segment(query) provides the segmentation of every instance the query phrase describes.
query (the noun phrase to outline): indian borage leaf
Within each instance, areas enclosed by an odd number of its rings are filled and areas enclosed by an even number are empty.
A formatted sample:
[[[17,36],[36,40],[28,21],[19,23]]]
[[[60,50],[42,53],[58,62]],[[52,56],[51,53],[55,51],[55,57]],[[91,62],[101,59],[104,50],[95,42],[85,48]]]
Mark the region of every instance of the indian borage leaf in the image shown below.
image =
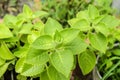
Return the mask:
[[[88,14],[91,20],[92,20],[99,16],[99,12],[95,6],[91,5],[89,5],[88,10]]]
[[[43,72],[44,70],[44,65],[39,64],[35,65],[33,65],[25,63],[22,70],[21,75],[28,76],[35,76]]]
[[[60,32],[62,37],[63,37],[63,43],[67,43],[71,41],[77,37],[80,31],[81,30],[70,28],[66,29],[65,29]]]
[[[7,69],[9,64],[11,63],[5,63],[4,65],[0,66],[0,78],[3,76]]]
[[[70,80],[70,79],[65,77],[64,75],[60,73],[52,66],[50,66],[47,70],[47,74],[49,78],[49,80]]]
[[[66,48],[71,50],[73,54],[79,54],[86,50],[86,49],[88,45],[78,36],[70,42],[64,45],[65,47]]]
[[[96,63],[96,57],[94,53],[90,51],[86,51],[82,53],[78,56],[78,62],[83,74],[84,75],[85,75],[92,71]]]
[[[73,67],[74,62],[74,58],[72,52],[69,50],[57,50],[56,52],[51,54],[50,56],[50,60],[52,64],[56,69],[57,71],[61,73],[66,77],[68,78],[69,74],[70,75],[72,67]]]
[[[28,5],[24,5],[23,7],[23,11],[24,15],[29,16],[27,17],[31,17],[33,13],[29,6]]]
[[[48,18],[47,23],[46,21],[44,30],[45,34],[49,35],[53,35],[57,29],[57,31],[59,31],[63,30],[62,25],[55,20],[51,18]]]
[[[4,62],[7,61],[1,58],[0,59],[0,66],[1,66],[6,63]]]
[[[108,43],[106,38],[103,34],[99,33],[90,33],[89,35],[89,39],[92,46],[93,47],[98,50],[104,53],[105,53],[106,49],[107,49],[107,45]]]
[[[10,38],[14,36],[13,35],[9,29],[9,28],[4,25],[5,24],[0,24],[0,39]]]
[[[26,58],[26,63],[34,65],[41,64],[42,65],[46,64],[46,63],[49,59],[48,52],[46,51],[41,50],[32,48],[29,49],[31,50],[29,50],[27,55]]]
[[[46,70],[40,74],[40,80],[50,80],[47,73],[47,70]]]
[[[56,31],[54,37],[54,41],[58,43],[62,42],[62,37],[60,33],[61,32]]]
[[[36,49],[43,49],[44,50],[54,48],[55,46],[54,42],[51,36],[47,35],[43,35],[43,36],[38,37],[33,43],[31,46]]]
[[[0,57],[6,60],[10,60],[14,58],[15,58],[15,57],[8,48],[6,44],[3,42],[2,41],[0,48]]]

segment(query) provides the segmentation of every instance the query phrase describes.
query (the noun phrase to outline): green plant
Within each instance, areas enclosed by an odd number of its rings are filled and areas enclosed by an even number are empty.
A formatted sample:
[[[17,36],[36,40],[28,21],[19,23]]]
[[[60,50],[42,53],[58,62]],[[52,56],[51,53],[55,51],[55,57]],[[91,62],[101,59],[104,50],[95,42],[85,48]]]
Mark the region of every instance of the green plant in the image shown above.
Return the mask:
[[[31,79],[36,77],[40,77],[40,80],[70,80],[72,73],[72,72],[75,68],[77,63],[79,63],[80,69],[81,69],[83,74],[85,75],[91,72],[93,69],[96,63],[96,54],[101,55],[106,52],[107,48],[109,45],[113,46],[113,40],[117,38],[119,41],[119,30],[115,27],[119,25],[119,20],[114,17],[110,15],[104,14],[106,15],[100,15],[98,9],[92,5],[89,5],[88,10],[82,11],[79,12],[76,17],[68,21],[71,27],[69,28],[63,28],[61,24],[55,20],[51,18],[48,18],[47,22],[45,24],[38,18],[47,15],[47,13],[42,11],[32,12],[30,8],[29,7],[25,5],[22,13],[18,14],[18,16],[6,15],[4,18],[4,22],[0,24],[1,29],[0,30],[0,44],[1,44],[0,48],[2,52],[0,52],[0,60],[1,64],[0,65],[0,69],[3,73],[0,73],[0,78],[4,74],[7,69],[12,70],[15,69],[16,72],[19,73],[17,79],[23,78],[24,80],[28,77],[31,77]],[[12,69],[11,69],[10,65],[13,65]]]

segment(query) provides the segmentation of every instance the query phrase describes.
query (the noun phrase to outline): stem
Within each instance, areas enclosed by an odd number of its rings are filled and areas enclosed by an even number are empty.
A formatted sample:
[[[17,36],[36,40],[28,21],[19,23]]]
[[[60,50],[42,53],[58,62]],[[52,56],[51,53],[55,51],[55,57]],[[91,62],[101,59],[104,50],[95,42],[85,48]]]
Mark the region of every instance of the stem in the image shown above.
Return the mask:
[[[12,70],[11,73],[11,80],[14,80],[14,75]]]
[[[114,69],[118,67],[116,66],[119,66],[120,65],[120,61],[112,67],[103,77],[101,80],[105,80]]]

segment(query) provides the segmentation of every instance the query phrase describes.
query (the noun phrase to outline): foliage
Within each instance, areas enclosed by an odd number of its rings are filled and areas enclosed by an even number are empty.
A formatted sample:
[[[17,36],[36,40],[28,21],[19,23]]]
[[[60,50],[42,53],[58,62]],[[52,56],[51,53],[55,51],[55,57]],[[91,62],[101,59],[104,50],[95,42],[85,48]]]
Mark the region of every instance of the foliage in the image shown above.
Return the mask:
[[[72,19],[68,21],[71,27],[69,28],[63,28],[61,24],[55,20],[49,17],[45,24],[39,19],[49,14],[45,13],[47,12],[41,11],[34,12],[26,5],[24,5],[23,10],[24,11],[16,16],[8,15],[7,14],[4,18],[4,22],[0,24],[1,29],[0,30],[0,62],[0,69],[2,72],[0,75],[0,77],[2,77],[6,70],[9,69],[9,65],[12,64],[15,68],[15,70],[18,74],[18,78],[22,77],[20,78],[26,79],[26,77],[40,77],[41,80],[70,80],[72,73],[76,66],[76,61],[78,62],[83,74],[85,75],[91,72],[94,67],[96,63],[96,54],[100,55],[105,54],[109,45],[114,45],[115,40],[120,40],[119,38],[119,34],[120,34],[119,30],[117,27],[119,24],[119,20],[114,17],[110,15],[104,14],[106,15],[101,15],[99,11],[95,6],[91,5],[89,5],[88,9],[83,11],[78,12],[78,13],[75,18]],[[112,40],[111,38],[110,36],[112,36]]]

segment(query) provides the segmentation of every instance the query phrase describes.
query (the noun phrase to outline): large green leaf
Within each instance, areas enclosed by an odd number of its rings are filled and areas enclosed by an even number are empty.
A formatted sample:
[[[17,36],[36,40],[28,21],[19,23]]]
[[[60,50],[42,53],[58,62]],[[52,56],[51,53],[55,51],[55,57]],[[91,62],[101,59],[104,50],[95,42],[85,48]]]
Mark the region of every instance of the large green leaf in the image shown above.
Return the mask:
[[[54,48],[55,46],[55,45],[53,41],[51,36],[47,35],[44,35],[39,37],[33,42],[32,47],[36,49],[45,49],[43,50]]]
[[[30,48],[30,50],[29,50],[27,55],[26,58],[26,63],[34,65],[40,64],[43,65],[49,60],[49,56],[47,52],[48,51],[43,51],[38,49]]]
[[[73,26],[70,26],[77,29],[80,29],[80,31],[85,31],[90,30],[91,27],[90,26],[89,22],[87,20],[83,19],[82,20],[78,20],[76,23],[75,22]]]
[[[88,51],[81,53],[78,57],[78,62],[83,74],[84,75],[85,75],[91,72],[93,69],[96,63],[96,57],[94,53],[90,51]]]
[[[51,18],[48,18],[48,19],[45,25],[45,29],[44,27],[45,34],[52,35],[54,34],[56,30],[61,31],[63,29],[60,23],[59,23],[55,20]]]
[[[105,53],[106,49],[107,49],[107,45],[108,43],[106,37],[100,33],[90,33],[89,35],[89,39],[92,46],[93,47],[98,50],[104,53]]]
[[[70,80],[70,79],[65,77],[64,75],[60,73],[52,66],[50,66],[47,71],[48,76],[50,80]]]
[[[56,69],[57,71],[61,73],[66,77],[68,77],[70,75],[72,67],[73,67],[74,59],[72,52],[69,50],[57,50],[57,51],[51,54],[50,56],[50,60],[52,64]]]
[[[0,66],[0,79],[6,71],[8,67],[9,63],[5,63],[4,65]]]
[[[94,19],[99,16],[99,12],[95,6],[91,5],[89,5],[88,10],[88,12],[90,19]]]
[[[39,65],[35,65],[27,64],[25,63],[23,67],[21,75],[28,76],[34,76],[39,74],[43,72],[44,70],[44,65],[38,64]]]
[[[0,48],[0,57],[6,60],[9,60],[14,58],[14,56],[8,48],[6,44],[3,42],[2,41]]]
[[[78,36],[69,43],[65,44],[65,48],[72,50],[72,53],[75,54],[79,54],[84,51],[86,50],[87,46],[87,44]]]
[[[73,40],[73,38],[74,40],[76,36],[77,37],[80,31],[77,29],[67,28],[69,29],[65,29],[60,32],[62,37],[63,37],[63,42],[66,43],[67,43]]]
[[[14,36],[13,35],[10,31],[8,27],[7,28],[4,24],[0,24],[0,39],[10,38]]]

